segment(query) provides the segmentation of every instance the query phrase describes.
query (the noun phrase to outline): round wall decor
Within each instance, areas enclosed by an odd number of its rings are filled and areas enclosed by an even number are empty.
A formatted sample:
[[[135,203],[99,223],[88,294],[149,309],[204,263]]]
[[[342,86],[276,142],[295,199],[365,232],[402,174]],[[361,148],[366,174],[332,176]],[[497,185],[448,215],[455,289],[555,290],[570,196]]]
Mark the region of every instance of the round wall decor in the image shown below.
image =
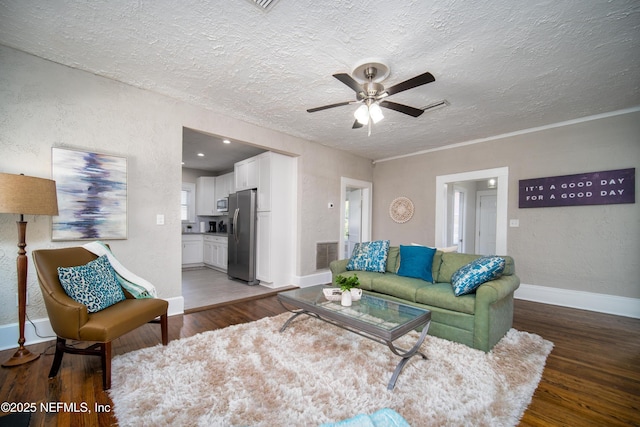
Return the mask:
[[[389,214],[392,220],[398,223],[404,223],[408,221],[412,218],[414,211],[414,206],[412,202],[409,198],[405,197],[398,197],[391,202],[389,209]]]

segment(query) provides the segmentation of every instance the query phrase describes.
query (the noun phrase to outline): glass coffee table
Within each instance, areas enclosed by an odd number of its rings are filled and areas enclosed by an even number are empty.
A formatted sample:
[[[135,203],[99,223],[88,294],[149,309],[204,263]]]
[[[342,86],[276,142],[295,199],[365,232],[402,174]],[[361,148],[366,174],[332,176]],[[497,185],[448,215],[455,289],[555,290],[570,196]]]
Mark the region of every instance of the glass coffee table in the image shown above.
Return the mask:
[[[348,307],[341,305],[340,301],[330,301],[325,298],[322,290],[328,288],[323,285],[318,285],[279,293],[277,297],[283,307],[294,314],[285,322],[279,332],[283,332],[294,319],[303,314],[314,317],[367,338],[387,345],[392,352],[402,358],[396,367],[388,384],[388,389],[392,390],[401,371],[411,357],[418,355],[424,359],[428,359],[419,349],[426,337],[431,319],[431,311],[400,303],[380,297],[363,294],[359,301],[355,301]],[[395,346],[392,342],[418,327],[423,327],[418,340],[410,350],[404,350]]]

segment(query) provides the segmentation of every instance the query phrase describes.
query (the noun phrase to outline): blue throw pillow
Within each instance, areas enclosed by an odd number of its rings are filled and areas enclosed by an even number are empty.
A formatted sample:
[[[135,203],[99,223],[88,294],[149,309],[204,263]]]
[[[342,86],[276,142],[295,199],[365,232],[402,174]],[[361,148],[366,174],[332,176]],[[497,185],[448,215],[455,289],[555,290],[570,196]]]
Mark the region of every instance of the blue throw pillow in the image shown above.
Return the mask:
[[[463,266],[452,275],[452,284],[455,296],[459,296],[474,292],[481,284],[499,277],[505,269],[505,259],[497,256],[486,256],[477,259]]]
[[[400,266],[397,272],[397,276],[402,276],[422,279],[429,282],[433,282],[432,271],[433,257],[436,252],[435,248],[423,246],[408,246],[400,245]]]
[[[107,256],[103,255],[85,265],[73,267],[58,267],[58,271],[59,279],[63,288],[69,297],[82,304],[86,305],[89,313],[93,313],[104,309],[125,299],[126,298],[117,279],[116,274],[108,260]]]
[[[354,270],[378,272],[384,273],[386,269],[386,265],[390,242],[389,240],[380,240],[378,241],[357,243],[354,248],[350,259],[346,268],[348,270]]]

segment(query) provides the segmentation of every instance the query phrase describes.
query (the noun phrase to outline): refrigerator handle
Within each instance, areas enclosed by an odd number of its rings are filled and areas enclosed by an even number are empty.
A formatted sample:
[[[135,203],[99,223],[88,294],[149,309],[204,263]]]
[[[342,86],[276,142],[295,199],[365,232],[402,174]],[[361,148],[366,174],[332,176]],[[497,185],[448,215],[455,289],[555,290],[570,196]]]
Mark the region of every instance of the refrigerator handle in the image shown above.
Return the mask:
[[[234,239],[237,243],[239,241],[237,228],[238,224],[238,222],[239,208],[236,208],[234,212],[233,219],[233,233]]]

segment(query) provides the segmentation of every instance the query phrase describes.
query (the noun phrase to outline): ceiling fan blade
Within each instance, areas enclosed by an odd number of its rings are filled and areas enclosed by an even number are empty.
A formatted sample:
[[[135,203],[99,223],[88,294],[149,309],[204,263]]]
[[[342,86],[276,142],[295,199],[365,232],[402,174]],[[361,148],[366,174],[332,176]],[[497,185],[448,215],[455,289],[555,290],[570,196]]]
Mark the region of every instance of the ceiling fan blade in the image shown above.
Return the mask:
[[[344,73],[337,73],[339,74],[334,74],[333,77],[334,77],[343,83],[348,86],[357,93],[362,92],[363,90],[362,86],[348,74]]]
[[[427,72],[425,73],[405,81],[397,84],[391,87],[386,89],[388,96],[422,85],[436,81],[434,77],[431,73]]]
[[[357,120],[355,120],[353,125],[352,128],[353,129],[361,128],[364,126]]]
[[[310,113],[319,111],[336,107],[348,105],[357,102],[355,101],[346,101],[340,103],[332,104],[314,108],[308,109],[306,110]]]
[[[382,107],[394,110],[414,117],[418,117],[425,112],[424,110],[388,101],[380,101],[379,104]]]

